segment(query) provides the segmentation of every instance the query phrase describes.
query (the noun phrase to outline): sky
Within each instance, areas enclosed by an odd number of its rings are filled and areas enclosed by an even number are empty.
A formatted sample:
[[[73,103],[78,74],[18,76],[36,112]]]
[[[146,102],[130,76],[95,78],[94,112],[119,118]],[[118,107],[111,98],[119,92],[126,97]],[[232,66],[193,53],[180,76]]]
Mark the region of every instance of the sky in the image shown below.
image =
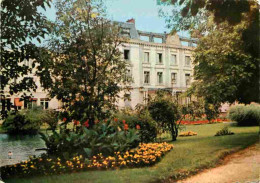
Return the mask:
[[[135,20],[136,28],[139,30],[158,33],[164,33],[165,30],[169,34],[170,30],[166,28],[166,24],[164,18],[160,17],[158,13],[159,7],[157,4],[157,0],[104,0],[105,4],[107,8],[108,16],[111,20],[116,21],[120,21],[124,22],[128,20],[129,19],[134,18]],[[51,20],[55,20],[55,9],[53,5],[51,9],[48,8],[46,12],[42,12]],[[177,34],[184,36],[189,36],[185,33],[182,32]]]

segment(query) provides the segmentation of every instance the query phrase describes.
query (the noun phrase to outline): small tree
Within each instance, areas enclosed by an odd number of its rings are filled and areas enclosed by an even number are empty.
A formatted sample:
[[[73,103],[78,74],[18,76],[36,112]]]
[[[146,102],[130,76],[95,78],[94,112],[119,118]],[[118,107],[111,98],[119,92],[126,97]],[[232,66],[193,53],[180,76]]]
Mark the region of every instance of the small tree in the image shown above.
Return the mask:
[[[126,85],[128,81],[126,73],[126,64],[122,58],[121,53],[118,48],[122,40],[119,36],[119,27],[112,22],[106,19],[102,1],[71,0],[73,1],[61,0],[57,0],[57,19],[53,28],[53,36],[49,44],[49,48],[51,51],[51,58],[45,62],[45,70],[39,75],[47,75],[43,81],[45,88],[49,88],[51,97],[55,97],[64,103],[63,108],[67,114],[67,123],[73,119],[81,122],[82,125],[87,119],[91,128],[96,119],[103,119],[109,117],[111,110],[115,109],[115,105],[119,92],[126,88],[120,87]]]
[[[176,100],[171,96],[171,94],[165,91],[158,91],[155,97],[149,101],[148,105],[148,109],[152,117],[155,121],[159,123],[159,124],[162,128],[167,130],[170,131],[172,137],[172,141],[174,141],[177,139],[179,126],[180,126],[181,120],[183,116],[181,113],[181,108],[178,104]]]

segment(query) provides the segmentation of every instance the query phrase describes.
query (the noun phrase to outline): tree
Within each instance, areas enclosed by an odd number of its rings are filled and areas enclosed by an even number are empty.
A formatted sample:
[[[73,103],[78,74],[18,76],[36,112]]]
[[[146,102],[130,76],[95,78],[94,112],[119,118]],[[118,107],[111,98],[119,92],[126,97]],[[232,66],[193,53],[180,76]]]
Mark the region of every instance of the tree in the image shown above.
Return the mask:
[[[172,141],[176,140],[178,135],[178,131],[181,121],[184,116],[181,112],[181,107],[173,97],[168,92],[159,90],[158,92],[157,90],[156,96],[148,102],[148,109],[153,119],[158,123],[159,123],[159,126],[166,130],[170,131],[172,137]]]
[[[237,101],[245,103],[249,103],[253,101],[260,102],[259,81],[259,40],[259,12],[258,3],[255,1],[247,1],[243,0],[233,1],[216,1],[212,0],[206,1],[199,0],[195,1],[188,0],[184,1],[170,1],[175,7],[173,16],[168,17],[169,26],[176,30],[190,30],[192,37],[200,38],[197,47],[194,51],[194,78],[196,81],[191,89],[199,96],[203,96],[208,104],[218,105],[222,102],[232,102]],[[176,9],[180,4],[182,8]],[[172,21],[176,23],[171,24]]]
[[[57,8],[57,19],[53,28],[52,38],[49,43],[50,58],[45,60],[45,64],[38,73],[43,78],[41,81],[46,88],[48,88],[51,97],[55,97],[64,103],[63,108],[65,116],[68,122],[72,120],[78,120],[82,124],[88,121],[91,128],[94,124],[94,121],[103,119],[109,117],[111,110],[115,109],[115,103],[119,96],[119,92],[126,89],[126,85],[128,80],[126,73],[126,62],[122,59],[122,55],[118,48],[122,40],[119,36],[119,27],[110,21],[106,19],[102,1],[98,1],[75,0],[71,1],[63,0],[57,0],[56,6]]]
[[[1,3],[1,72],[0,76],[1,86],[1,95],[3,95],[4,91],[8,91],[11,95],[25,90],[29,91],[32,89],[36,89],[36,85],[34,83],[33,78],[26,77],[21,78],[31,72],[35,65],[34,62],[30,68],[28,65],[22,64],[25,60],[35,60],[40,61],[39,56],[39,47],[32,41],[37,39],[39,43],[49,31],[47,20],[45,16],[36,10],[41,6],[44,10],[46,6],[50,6],[50,0],[3,0]],[[6,110],[1,110],[2,114],[6,114]]]

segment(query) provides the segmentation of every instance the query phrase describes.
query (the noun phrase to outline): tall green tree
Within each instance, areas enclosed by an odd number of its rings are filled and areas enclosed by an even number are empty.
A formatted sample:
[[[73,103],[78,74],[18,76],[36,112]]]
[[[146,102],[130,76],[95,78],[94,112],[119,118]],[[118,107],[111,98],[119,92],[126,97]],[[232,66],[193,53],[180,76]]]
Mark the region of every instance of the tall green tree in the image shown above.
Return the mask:
[[[171,16],[164,14],[171,28],[176,31],[181,30],[189,30],[192,37],[200,38],[197,47],[194,51],[194,74],[195,82],[191,90],[199,96],[203,96],[207,101],[204,103],[218,105],[222,102],[232,102],[237,101],[245,103],[249,103],[253,101],[260,102],[259,80],[259,7],[257,2],[249,0],[225,1],[216,1],[212,0],[206,1],[199,0],[195,1],[189,0],[178,0],[176,1],[166,1],[174,7]]]
[[[147,107],[152,117],[158,124],[158,126],[165,130],[169,131],[171,133],[172,141],[176,141],[177,140],[178,132],[180,126],[181,120],[182,120],[186,113],[184,114],[181,112],[187,112],[183,110],[182,111],[182,107],[172,95],[167,91],[160,90],[156,93],[155,97],[149,100]]]
[[[45,60],[45,64],[39,70],[38,74],[42,76],[41,82],[49,91],[51,97],[55,97],[64,103],[63,108],[67,122],[73,120],[77,120],[84,124],[87,119],[90,127],[94,125],[94,120],[100,120],[110,116],[110,111],[116,108],[116,102],[121,91],[126,89],[128,79],[126,75],[126,63],[122,58],[122,53],[118,50],[122,40],[119,36],[119,27],[107,19],[102,1],[96,0],[89,1],[83,0],[57,0],[56,6],[57,10],[57,19],[54,25],[52,37],[49,43],[50,58]]]
[[[48,5],[50,8],[50,0],[2,0],[1,3],[1,43],[1,64],[0,68],[1,98],[3,99],[4,90],[10,94],[17,93],[23,91],[29,91],[32,89],[36,89],[36,86],[32,78],[26,77],[22,77],[32,72],[35,65],[35,62],[30,66],[23,64],[25,60],[30,61],[36,60],[39,61],[40,53],[39,47],[36,45],[34,40],[38,40],[39,43],[45,35],[49,33],[48,23],[46,18],[43,14],[38,11],[39,7],[45,9]],[[6,114],[6,110],[2,110],[2,114]]]

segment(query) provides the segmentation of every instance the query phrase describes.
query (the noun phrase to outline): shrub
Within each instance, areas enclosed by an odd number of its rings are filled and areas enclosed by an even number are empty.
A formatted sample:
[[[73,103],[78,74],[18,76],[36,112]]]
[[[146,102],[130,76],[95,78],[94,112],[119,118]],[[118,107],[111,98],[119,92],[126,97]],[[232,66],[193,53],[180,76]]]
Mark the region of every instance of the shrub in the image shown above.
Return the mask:
[[[237,105],[233,106],[229,109],[228,116],[230,119],[237,122],[239,126],[254,126],[259,125],[260,121],[260,105],[252,104],[250,105]]]
[[[138,128],[141,142],[146,142],[144,143],[153,142],[156,138],[157,134],[157,130],[156,123],[152,118],[149,113],[149,111],[138,111],[135,113],[130,113],[120,112],[116,114],[115,113],[115,117],[119,119],[121,121],[125,120],[131,129],[132,128]]]
[[[233,135],[234,133],[229,130],[228,127],[224,127],[224,128],[218,131],[215,135],[216,136],[220,136],[229,135]]]
[[[36,134],[39,130],[42,123],[42,116],[44,115],[43,111],[40,107],[36,107],[29,110],[15,111],[13,111],[9,112],[8,116],[4,121],[2,126],[4,130],[11,134]]]
[[[133,129],[129,129],[128,124],[123,124],[117,120],[113,121],[109,120],[107,121],[99,122],[92,127],[94,128],[88,129],[88,120],[83,124],[86,126],[80,126],[80,123],[74,122],[74,126],[73,130],[63,128],[60,125],[60,132],[53,130],[51,135],[40,133],[42,137],[46,144],[47,149],[47,153],[49,156],[60,157],[63,159],[68,159],[74,156],[80,155],[84,155],[86,157],[90,157],[99,153],[106,155],[111,155],[113,152],[118,151],[123,152],[129,149],[137,146],[139,142],[139,136],[137,130]]]

